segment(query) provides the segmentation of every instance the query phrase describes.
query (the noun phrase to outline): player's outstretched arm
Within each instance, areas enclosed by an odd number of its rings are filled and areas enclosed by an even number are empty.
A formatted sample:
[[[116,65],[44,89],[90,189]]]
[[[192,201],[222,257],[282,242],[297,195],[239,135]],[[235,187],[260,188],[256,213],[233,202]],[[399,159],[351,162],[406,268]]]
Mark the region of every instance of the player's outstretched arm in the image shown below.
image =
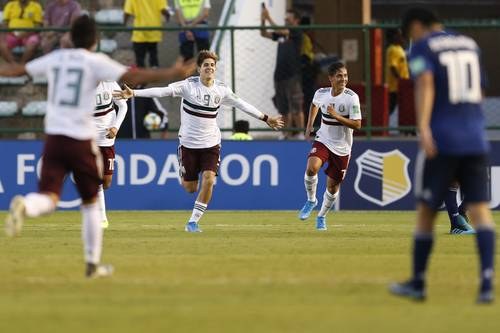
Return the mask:
[[[274,130],[278,130],[284,127],[284,122],[281,115],[276,116],[272,116],[264,115],[264,120],[267,116],[267,120],[265,120],[266,124],[271,128]]]
[[[4,76],[11,77],[21,76],[27,74],[26,68],[25,65],[17,64],[18,63],[14,64],[7,64],[0,66],[0,76]]]
[[[313,125],[318,113],[319,109],[314,103],[311,103],[306,127],[305,134],[306,139],[309,139],[312,131],[313,129]]]
[[[192,74],[196,68],[196,64],[194,60],[192,60],[185,62],[181,59],[178,59],[174,65],[168,68],[150,69],[132,69],[124,73],[120,79],[120,80],[129,85],[134,86],[151,82],[172,81],[182,79]]]

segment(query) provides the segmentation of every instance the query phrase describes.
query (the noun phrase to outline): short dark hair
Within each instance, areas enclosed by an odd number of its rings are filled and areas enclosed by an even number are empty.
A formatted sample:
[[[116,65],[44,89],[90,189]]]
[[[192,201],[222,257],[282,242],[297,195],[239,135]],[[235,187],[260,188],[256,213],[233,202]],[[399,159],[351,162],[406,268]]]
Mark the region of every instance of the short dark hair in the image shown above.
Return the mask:
[[[346,68],[346,65],[342,62],[338,61],[333,63],[328,67],[328,75],[331,76],[335,75],[337,71],[341,69],[342,68]]]
[[[218,55],[214,52],[209,50],[201,50],[198,55],[197,60],[197,64],[199,68],[203,63],[205,59],[213,59],[215,62],[216,64],[219,59]]]
[[[434,24],[440,22],[440,20],[436,14],[432,11],[426,8],[418,7],[408,9],[403,16],[401,27],[404,37],[408,36],[410,25],[414,22],[419,22],[426,27],[429,27]]]
[[[289,13],[293,15],[296,20],[300,20],[301,18],[301,16],[299,12],[295,9],[291,8],[286,11],[286,13]]]
[[[248,133],[249,129],[249,122],[245,120],[239,120],[234,123],[234,132],[239,133]]]
[[[71,27],[71,33],[70,31],[72,41],[75,48],[80,48],[89,49],[96,43],[97,39],[97,29],[95,20],[86,15],[82,15],[76,19],[73,23]]]

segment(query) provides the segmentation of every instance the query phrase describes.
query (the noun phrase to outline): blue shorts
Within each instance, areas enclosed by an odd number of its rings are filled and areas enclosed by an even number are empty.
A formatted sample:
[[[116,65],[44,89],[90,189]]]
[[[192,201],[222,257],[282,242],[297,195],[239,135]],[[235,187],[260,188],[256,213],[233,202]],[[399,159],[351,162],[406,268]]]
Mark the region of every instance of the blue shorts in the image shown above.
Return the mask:
[[[490,190],[489,161],[487,155],[474,155],[460,156],[444,155],[438,154],[434,159],[426,159],[422,151],[417,158],[415,177],[415,190],[416,196],[419,201],[427,204],[432,209],[437,210],[442,204],[445,195],[449,187],[454,181],[458,182],[466,203],[473,203],[486,202],[490,201]]]

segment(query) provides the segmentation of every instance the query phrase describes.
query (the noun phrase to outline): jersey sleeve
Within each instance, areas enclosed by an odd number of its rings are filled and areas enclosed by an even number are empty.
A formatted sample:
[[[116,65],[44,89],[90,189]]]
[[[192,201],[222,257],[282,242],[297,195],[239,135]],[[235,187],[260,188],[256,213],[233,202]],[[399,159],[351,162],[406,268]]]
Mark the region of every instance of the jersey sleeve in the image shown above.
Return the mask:
[[[26,70],[26,71],[31,77],[36,76],[45,76],[51,62],[50,57],[51,59],[51,55],[50,53],[48,54],[40,57],[28,62],[25,66]]]
[[[431,52],[430,52],[426,41],[422,41],[415,44],[410,54],[409,65],[412,77],[415,78],[419,77],[423,73],[429,71],[434,72],[435,68],[432,59]]]
[[[118,108],[114,126],[115,128],[120,129],[121,125],[123,122],[125,118],[128,108],[126,101],[127,100],[121,99],[117,99],[113,98],[114,103]],[[115,82],[113,82],[112,86],[112,90],[119,90],[121,89],[119,85]]]
[[[311,103],[315,106],[319,108],[320,106],[321,108],[321,96],[320,89],[318,89],[315,93],[313,99]]]
[[[245,101],[238,96],[228,87],[226,87],[226,94],[222,100],[221,104],[232,107],[236,107],[250,116],[257,119],[264,119],[264,114],[255,107],[249,103]]]
[[[358,95],[356,95],[356,94],[352,96],[351,101],[349,108],[349,118],[352,120],[358,120],[362,119],[361,111],[360,107],[360,103]]]
[[[92,67],[97,78],[98,81],[118,81],[123,75],[127,71],[127,67],[111,59],[107,56],[103,54],[94,54],[94,56],[91,61],[92,61]]]
[[[124,6],[124,12],[127,14],[134,16],[135,14],[134,5],[132,0],[126,0]]]
[[[144,89],[140,89],[134,90],[134,96],[138,97],[142,97],[153,98],[162,97],[175,96],[173,93],[173,89],[169,86],[167,87],[159,87]]]
[[[41,5],[37,3],[35,8],[36,8],[34,12],[33,21],[39,24],[42,24],[43,22],[43,10]]]

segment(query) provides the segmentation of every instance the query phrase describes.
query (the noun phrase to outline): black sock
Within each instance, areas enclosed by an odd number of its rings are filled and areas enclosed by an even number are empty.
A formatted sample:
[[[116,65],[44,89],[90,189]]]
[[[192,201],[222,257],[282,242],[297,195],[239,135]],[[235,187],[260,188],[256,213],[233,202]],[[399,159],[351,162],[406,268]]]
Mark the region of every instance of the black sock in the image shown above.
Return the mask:
[[[457,196],[457,190],[455,189],[450,188],[446,193],[444,200],[445,205],[449,215],[450,223],[454,220],[454,215],[455,217],[458,213]]]
[[[488,291],[492,290],[492,284],[494,264],[495,238],[495,233],[493,229],[482,227],[484,228],[478,228],[476,237],[478,250],[480,259],[480,266],[481,292]]]
[[[459,205],[458,209],[458,213],[461,215],[464,215],[465,217],[466,213],[466,206],[465,201],[461,201],[463,202]]]
[[[425,275],[427,267],[428,260],[432,249],[433,241],[433,233],[421,233],[419,234],[415,234],[414,238],[413,261],[413,281],[415,288],[419,289],[423,289],[425,284]]]

